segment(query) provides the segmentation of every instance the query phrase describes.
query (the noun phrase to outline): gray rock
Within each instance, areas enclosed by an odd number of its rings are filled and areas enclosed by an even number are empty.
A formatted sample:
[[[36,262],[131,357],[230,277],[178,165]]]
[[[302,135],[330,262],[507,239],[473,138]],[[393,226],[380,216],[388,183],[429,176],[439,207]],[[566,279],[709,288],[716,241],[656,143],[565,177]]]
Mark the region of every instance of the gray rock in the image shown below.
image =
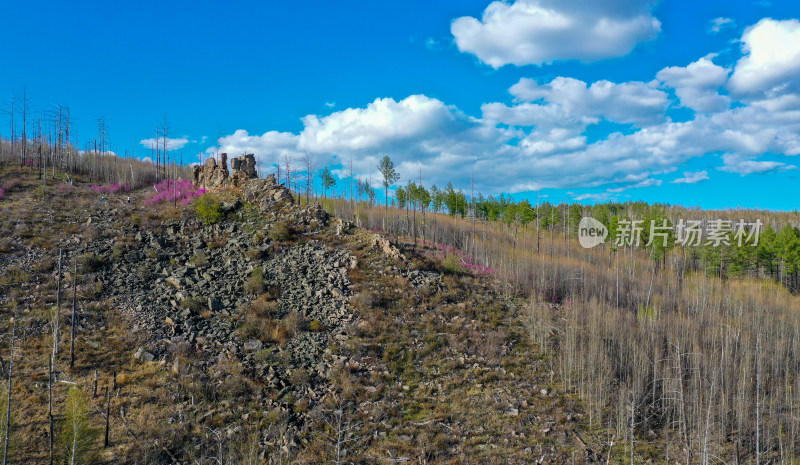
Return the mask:
[[[151,353],[147,351],[141,346],[133,355],[134,359],[143,362],[149,362],[154,360],[155,356]]]

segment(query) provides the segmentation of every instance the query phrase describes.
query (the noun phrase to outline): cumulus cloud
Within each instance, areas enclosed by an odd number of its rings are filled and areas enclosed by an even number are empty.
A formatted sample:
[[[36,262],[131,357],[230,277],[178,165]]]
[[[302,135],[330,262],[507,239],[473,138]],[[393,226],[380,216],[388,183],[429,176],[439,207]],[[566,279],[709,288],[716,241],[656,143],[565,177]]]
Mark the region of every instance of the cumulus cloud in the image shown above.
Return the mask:
[[[743,57],[737,62],[728,84],[732,92],[749,100],[758,100],[780,98],[785,95],[797,93],[800,89],[800,21],[794,19],[782,21],[766,18],[747,28],[741,37]]]
[[[731,28],[735,28],[736,24],[734,20],[730,18],[724,17],[718,17],[709,21],[708,32],[712,34],[717,34],[724,29]]]
[[[652,15],[653,1],[629,0],[601,0],[597,1],[575,0],[518,0],[510,4],[500,1],[492,2],[483,12],[481,19],[467,16],[454,19],[451,24],[451,32],[460,51],[473,54],[483,62],[496,69],[509,64],[518,65],[540,65],[562,60],[578,60],[589,62],[626,55],[640,42],[652,40],[659,34],[661,27],[660,21]]]
[[[385,144],[400,143],[416,138],[422,133],[434,133],[455,120],[452,110],[439,100],[420,95],[412,95],[398,102],[391,98],[380,98],[369,104],[364,108],[350,108],[322,117],[310,114],[302,119],[305,127],[300,137],[300,142],[303,147],[314,152],[323,152],[343,150],[368,150]]]
[[[371,173],[375,181],[379,176],[376,168],[379,158],[386,154],[391,156],[403,180],[416,179],[422,167],[427,182],[447,183],[454,173],[458,173],[476,160],[499,156],[512,149],[506,144],[512,137],[522,135],[512,130],[498,128],[479,119],[470,117],[438,100],[422,95],[413,95],[399,101],[389,98],[379,98],[362,108],[348,108],[325,116],[309,115],[303,118],[304,128],[299,134],[271,131],[259,136],[241,130],[220,139],[220,151],[231,154],[254,153],[263,169],[281,163],[287,156],[297,165],[306,153],[313,154],[319,165],[341,165],[333,172],[340,177],[349,176],[349,163],[352,158],[354,176],[367,179]],[[213,155],[217,150],[215,146],[205,150],[207,155]]]
[[[706,180],[710,179],[708,175],[707,171],[703,170],[704,171],[692,172],[687,171],[683,172],[683,177],[675,179],[670,183],[683,184],[694,184]]]
[[[647,125],[663,120],[665,111],[669,103],[667,93],[653,87],[649,84],[635,81],[618,84],[605,80],[598,81],[590,85],[580,80],[567,77],[557,77],[548,83],[539,85],[534,79],[523,78],[508,90],[518,101],[531,102],[539,101],[560,106],[567,114],[580,118],[603,118],[610,121],[626,124]]]
[[[684,67],[668,67],[658,72],[657,77],[666,85],[674,89],[682,105],[699,112],[717,112],[727,109],[731,102],[729,97],[720,94],[719,90],[728,78],[729,70],[713,63],[713,56],[707,56]]]
[[[581,201],[588,200],[598,202],[603,202],[611,200],[615,198],[611,192],[602,192],[598,193],[587,193],[573,196],[576,201]]]
[[[304,128],[296,134],[272,131],[256,136],[241,130],[220,139],[221,149],[231,154],[255,153],[263,168],[282,162],[286,156],[298,163],[305,153],[313,153],[320,165],[330,165],[339,177],[349,176],[351,158],[355,177],[379,179],[376,167],[381,156],[390,155],[400,173],[402,182],[418,178],[421,170],[425,184],[468,186],[473,175],[477,191],[488,193],[532,191],[547,188],[578,188],[603,190],[577,195],[584,200],[610,198],[624,190],[662,185],[660,177],[678,170],[694,157],[718,155],[719,170],[747,175],[795,168],[780,158],[800,154],[800,91],[793,86],[797,75],[770,68],[767,82],[755,75],[731,85],[735,74],[765,60],[756,25],[743,34],[744,54],[731,70],[715,64],[712,54],[688,64],[664,68],[652,82],[612,82],[604,80],[588,83],[569,77],[557,77],[546,83],[524,78],[509,88],[510,101],[484,103],[479,117],[470,116],[454,106],[425,95],[411,95],[403,99],[379,98],[362,106],[302,118]],[[708,179],[708,171],[686,172],[671,183],[692,184]],[[669,106],[679,104],[694,111],[692,116],[676,122],[667,116]],[[591,127],[604,121],[627,125],[623,130],[598,135]],[[210,147],[205,153],[214,154],[216,147]],[[770,153],[770,160],[761,159]],[[779,24],[784,29],[792,25]]]
[[[166,143],[167,151],[171,151],[181,149],[191,141],[186,137],[182,137],[180,138],[166,138]],[[153,138],[145,139],[140,141],[141,145],[151,149],[154,149],[163,147],[164,139],[160,138],[157,140]]]
[[[209,147],[204,152],[206,157],[214,156],[218,150],[231,156],[238,156],[244,154],[255,154],[259,165],[262,170],[277,163],[284,163],[287,156],[292,163],[297,163],[303,156],[303,151],[298,147],[299,137],[293,133],[273,131],[269,131],[261,135],[250,135],[247,130],[240,129],[229,135],[220,137],[218,141],[219,149],[215,146]]]
[[[764,173],[781,169],[790,169],[794,167],[781,162],[771,161],[759,161],[750,159],[740,154],[723,154],[724,165],[718,169],[723,171],[741,174],[742,176],[757,173]]]

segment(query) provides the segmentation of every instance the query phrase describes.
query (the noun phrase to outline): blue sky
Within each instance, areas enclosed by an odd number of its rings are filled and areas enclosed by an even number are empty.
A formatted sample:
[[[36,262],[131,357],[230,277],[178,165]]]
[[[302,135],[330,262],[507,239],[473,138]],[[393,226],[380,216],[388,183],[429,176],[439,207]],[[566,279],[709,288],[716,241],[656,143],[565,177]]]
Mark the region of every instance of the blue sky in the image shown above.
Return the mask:
[[[288,156],[298,167],[303,154],[312,152],[319,168],[328,165],[343,177],[352,157],[355,175],[377,181],[376,159],[390,154],[405,180],[422,176],[424,184],[453,184],[468,190],[471,176],[478,191],[531,197],[536,190],[552,201],[642,200],[714,208],[742,207],[796,210],[800,135],[800,3],[789,1],[519,0],[515,2],[251,2],[8,2],[1,6],[4,69],[0,74],[0,102],[25,89],[40,113],[59,103],[70,106],[81,142],[95,136],[98,116],[106,118],[113,151],[148,153],[147,140],[166,113],[173,147],[188,163],[215,153],[218,134],[223,150],[233,155],[254,151],[266,173]]]

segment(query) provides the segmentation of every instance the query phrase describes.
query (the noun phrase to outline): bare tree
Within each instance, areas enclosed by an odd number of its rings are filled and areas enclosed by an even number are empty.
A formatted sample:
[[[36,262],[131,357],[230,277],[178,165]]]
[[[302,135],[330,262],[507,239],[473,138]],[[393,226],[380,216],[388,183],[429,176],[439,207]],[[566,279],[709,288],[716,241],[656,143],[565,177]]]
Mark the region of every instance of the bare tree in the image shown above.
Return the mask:
[[[10,434],[11,399],[13,375],[13,364],[14,348],[15,336],[16,320],[13,316],[11,319],[12,329],[10,347],[9,369],[8,386],[6,410],[6,425],[5,430],[4,453],[4,465],[7,465],[8,461],[9,438]]]
[[[59,248],[59,253],[57,277],[57,300],[52,323],[53,329],[53,339],[52,356],[54,361],[58,354],[60,317],[62,270],[62,264],[63,250]]]
[[[20,103],[21,107],[22,121],[22,161],[21,166],[23,166],[27,160],[27,120],[28,114],[30,110],[30,102],[27,95],[27,90],[25,86],[23,86],[21,102]]]
[[[48,436],[49,442],[49,463],[52,465],[54,461],[53,448],[54,450],[54,421],[52,408],[53,402],[52,392],[53,376],[53,360],[51,354],[48,358],[48,416],[49,432]]]
[[[74,264],[73,279],[72,309],[71,333],[70,350],[70,368],[74,368],[75,355],[74,351],[75,345],[76,314],[76,301],[77,279],[77,257]]]
[[[303,161],[305,166],[306,176],[306,201],[308,205],[310,202],[311,191],[313,187],[313,180],[314,172],[316,165],[313,153],[306,152],[304,156]]]
[[[323,419],[330,433],[325,436],[334,456],[332,462],[337,465],[347,463],[346,458],[353,455],[353,449],[361,442],[362,438],[356,433],[360,424],[356,422],[352,421],[344,403],[340,400],[335,406]]]

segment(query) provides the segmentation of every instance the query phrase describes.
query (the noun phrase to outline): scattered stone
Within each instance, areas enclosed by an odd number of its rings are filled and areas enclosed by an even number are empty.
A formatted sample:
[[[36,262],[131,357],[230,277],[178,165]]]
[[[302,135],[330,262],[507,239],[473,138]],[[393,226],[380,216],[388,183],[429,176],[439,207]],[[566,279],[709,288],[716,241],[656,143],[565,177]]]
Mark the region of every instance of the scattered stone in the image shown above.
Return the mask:
[[[150,362],[154,360],[155,356],[151,353],[147,351],[141,346],[134,354],[134,359],[143,362]]]
[[[252,339],[247,341],[243,344],[243,350],[247,352],[250,352],[260,350],[262,347],[262,343],[260,340],[256,339]]]
[[[377,249],[385,255],[391,258],[403,261],[407,259],[402,255],[399,250],[390,243],[386,238],[379,234],[374,234],[371,238],[371,246],[376,249]]]

